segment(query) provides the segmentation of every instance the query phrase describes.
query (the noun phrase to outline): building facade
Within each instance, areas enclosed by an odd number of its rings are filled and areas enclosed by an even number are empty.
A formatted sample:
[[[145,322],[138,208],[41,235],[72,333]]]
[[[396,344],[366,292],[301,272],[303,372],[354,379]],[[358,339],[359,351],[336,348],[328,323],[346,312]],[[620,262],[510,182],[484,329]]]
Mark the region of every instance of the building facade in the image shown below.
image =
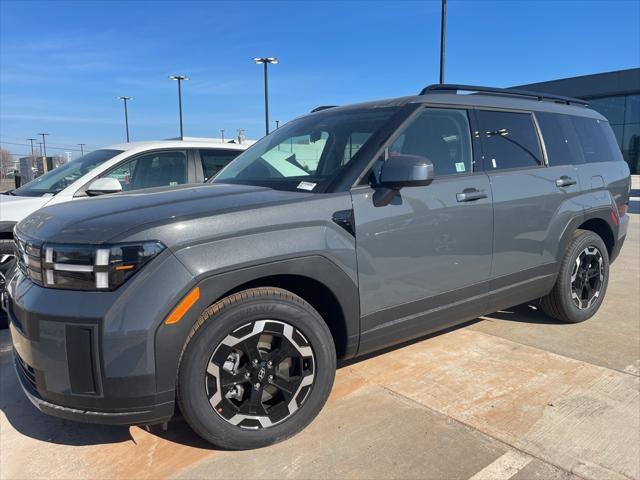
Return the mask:
[[[589,103],[589,107],[599,112],[608,119],[620,146],[624,157],[629,165],[632,174],[640,174],[640,68],[631,69],[556,80],[513,87],[544,93],[553,93],[583,99]]]

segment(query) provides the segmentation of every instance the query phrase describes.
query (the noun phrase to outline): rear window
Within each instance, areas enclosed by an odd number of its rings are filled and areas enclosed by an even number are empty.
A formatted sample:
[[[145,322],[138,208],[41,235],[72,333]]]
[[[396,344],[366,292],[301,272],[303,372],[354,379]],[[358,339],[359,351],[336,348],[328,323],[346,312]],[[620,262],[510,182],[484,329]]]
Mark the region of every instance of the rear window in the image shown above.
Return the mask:
[[[589,163],[616,161],[622,161],[622,155],[614,134],[608,122],[596,119],[572,116],[570,118],[579,139],[584,162]]]
[[[518,113],[477,110],[477,116],[482,140],[485,170],[491,171],[500,169],[523,168],[535,167],[542,165],[542,157],[537,135],[531,114],[527,113]]]
[[[543,112],[536,112],[536,117],[543,137],[548,159],[549,165],[554,166],[575,164],[582,163],[582,154],[580,145],[580,141],[576,133],[570,116]]]
[[[204,180],[207,181],[213,177],[223,168],[227,165],[242,152],[239,150],[211,149],[202,149],[199,151],[204,175]]]

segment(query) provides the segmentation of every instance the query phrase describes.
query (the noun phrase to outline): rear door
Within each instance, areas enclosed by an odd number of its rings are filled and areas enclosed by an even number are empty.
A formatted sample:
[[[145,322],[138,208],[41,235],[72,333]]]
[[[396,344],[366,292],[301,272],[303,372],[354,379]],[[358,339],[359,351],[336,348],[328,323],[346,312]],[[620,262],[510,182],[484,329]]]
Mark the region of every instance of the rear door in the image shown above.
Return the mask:
[[[540,119],[550,140],[555,136],[553,143],[553,163],[548,162],[536,117],[531,112],[483,110],[479,108],[476,112],[483,153],[483,164],[491,182],[494,211],[492,279],[491,289],[494,293],[491,308],[500,308],[529,300],[545,293],[552,286],[556,270],[556,251],[562,235],[571,218],[580,214],[581,208],[570,200],[579,193],[576,169],[572,162],[571,148],[575,139],[566,136],[560,131],[553,131],[553,117],[542,115]]]
[[[358,187],[352,190],[355,217],[362,332],[360,353],[413,337],[483,313],[485,308],[491,262],[492,217],[491,192],[487,175],[473,164],[473,144],[468,113],[465,109],[441,108],[424,108],[405,130],[400,131],[385,152],[388,157],[397,154],[418,155],[430,159],[434,164],[435,178],[430,186],[403,188],[389,205],[378,207],[373,204],[374,188],[368,186]],[[381,159],[373,174],[374,178],[385,160]]]

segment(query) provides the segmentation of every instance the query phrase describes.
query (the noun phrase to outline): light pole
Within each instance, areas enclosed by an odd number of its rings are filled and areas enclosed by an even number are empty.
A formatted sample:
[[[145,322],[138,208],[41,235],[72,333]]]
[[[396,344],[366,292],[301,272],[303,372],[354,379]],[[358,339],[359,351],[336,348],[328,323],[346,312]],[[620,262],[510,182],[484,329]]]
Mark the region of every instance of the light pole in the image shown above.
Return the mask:
[[[221,140],[223,144],[224,142],[224,134],[225,130],[223,129],[220,130],[221,134]]]
[[[269,133],[269,122],[268,99],[268,64],[275,64],[279,63],[277,58],[273,57],[265,57],[257,58],[259,57],[253,59],[256,64],[263,64],[264,68],[264,85],[265,107],[265,127],[266,135],[270,134]]]
[[[184,136],[183,135],[183,123],[182,104],[182,100],[181,85],[182,81],[190,80],[187,76],[181,75],[170,75],[169,78],[178,82],[178,95],[179,111],[180,133],[180,140],[183,140]]]
[[[80,146],[81,152],[81,156],[84,156],[84,152],[83,147],[87,144],[81,143],[77,144]]]
[[[440,59],[440,70],[439,83],[444,84],[445,55],[445,48],[446,26],[446,0],[442,0],[441,9],[441,26]]]
[[[46,153],[46,142],[45,137],[49,135],[48,133],[39,133],[37,134],[42,136],[43,143],[42,141],[43,151],[43,155],[46,161],[47,154]]]
[[[125,96],[121,96],[116,98],[123,100],[124,106],[125,121],[126,135],[126,140],[128,144],[130,141],[129,131],[128,116],[128,109],[127,102],[133,99],[133,97]]]
[[[275,120],[276,128],[277,130],[279,127],[280,122],[279,120]]]

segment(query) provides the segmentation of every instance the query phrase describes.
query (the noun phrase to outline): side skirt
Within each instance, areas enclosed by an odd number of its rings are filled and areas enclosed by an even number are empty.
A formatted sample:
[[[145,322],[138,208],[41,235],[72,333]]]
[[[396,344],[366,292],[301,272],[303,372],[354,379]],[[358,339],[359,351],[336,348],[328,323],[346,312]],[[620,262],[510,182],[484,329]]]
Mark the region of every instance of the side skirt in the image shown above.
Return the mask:
[[[557,264],[548,264],[520,272],[432,297],[378,311],[362,317],[361,324],[366,329],[362,333],[358,352],[358,356],[424,336],[428,334],[454,326],[493,312],[539,298],[551,291],[557,275]]]

